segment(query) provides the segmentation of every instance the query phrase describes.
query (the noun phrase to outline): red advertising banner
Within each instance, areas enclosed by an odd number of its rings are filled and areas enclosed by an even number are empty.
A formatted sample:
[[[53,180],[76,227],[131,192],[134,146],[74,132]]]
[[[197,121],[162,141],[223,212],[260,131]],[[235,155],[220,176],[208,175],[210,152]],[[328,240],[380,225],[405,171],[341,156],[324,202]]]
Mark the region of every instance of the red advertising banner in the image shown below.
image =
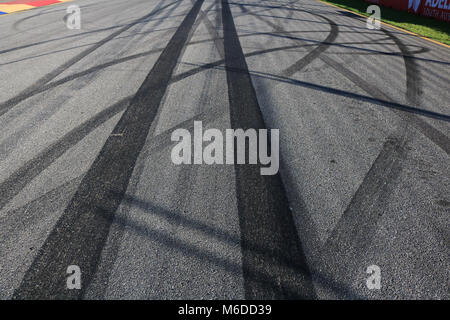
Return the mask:
[[[406,11],[426,17],[434,18],[439,20],[444,21],[450,22],[450,0],[365,0],[366,2],[396,9]]]
[[[426,17],[431,17],[440,20],[450,22],[450,0],[409,0],[412,2],[417,2],[421,4],[419,4],[418,13],[419,14]],[[414,10],[414,6],[412,9]]]
[[[381,1],[380,1],[383,6],[389,7],[400,10],[407,11],[408,9],[408,4],[410,0],[383,0]]]

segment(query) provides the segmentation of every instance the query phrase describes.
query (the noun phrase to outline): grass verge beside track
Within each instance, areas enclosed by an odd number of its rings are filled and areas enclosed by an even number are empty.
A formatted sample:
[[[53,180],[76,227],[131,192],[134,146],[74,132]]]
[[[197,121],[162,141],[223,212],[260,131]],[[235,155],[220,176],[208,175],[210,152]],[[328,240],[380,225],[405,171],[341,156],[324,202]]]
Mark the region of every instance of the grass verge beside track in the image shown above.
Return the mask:
[[[408,12],[385,7],[381,7],[381,20],[384,22],[428,38],[450,45],[450,23],[441,21],[412,14]],[[367,7],[371,4],[360,0],[320,0],[320,1],[338,6],[366,16],[370,16],[366,12]]]

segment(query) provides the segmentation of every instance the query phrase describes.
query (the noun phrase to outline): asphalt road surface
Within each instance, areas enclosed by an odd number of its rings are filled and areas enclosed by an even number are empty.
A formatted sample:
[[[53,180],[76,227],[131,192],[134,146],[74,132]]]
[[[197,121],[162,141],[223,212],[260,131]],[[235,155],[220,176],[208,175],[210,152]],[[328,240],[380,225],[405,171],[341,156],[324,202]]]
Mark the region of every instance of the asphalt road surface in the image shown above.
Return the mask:
[[[0,298],[5,299],[359,299],[449,299],[450,130],[450,49],[386,26],[379,30],[368,30],[365,19],[314,0],[287,1],[175,0],[81,0],[0,16]],[[259,173],[260,165],[176,165],[171,161],[172,132],[179,127],[193,132],[194,121],[202,121],[203,129],[280,129],[280,169],[277,175],[264,176]],[[67,6],[76,4],[81,8],[81,29],[67,29]],[[67,267],[76,264],[81,269],[81,289],[67,290]],[[379,266],[381,289],[367,286],[368,266]]]

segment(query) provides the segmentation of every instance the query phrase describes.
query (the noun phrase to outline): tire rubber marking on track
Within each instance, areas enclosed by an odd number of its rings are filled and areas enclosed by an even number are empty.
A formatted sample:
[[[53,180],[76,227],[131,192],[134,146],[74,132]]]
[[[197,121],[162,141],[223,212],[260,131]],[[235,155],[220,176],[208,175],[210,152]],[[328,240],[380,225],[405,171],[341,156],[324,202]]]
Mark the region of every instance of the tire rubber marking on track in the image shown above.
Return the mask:
[[[67,69],[75,64],[85,57],[93,52],[117,36],[126,31],[135,25],[143,21],[169,7],[179,2],[175,1],[168,4],[160,8],[155,9],[147,15],[136,20],[127,25],[103,39],[99,41],[94,45],[88,48],[54,70],[44,76],[32,85],[24,90],[18,95],[4,102],[0,103],[0,116],[6,113],[19,103],[33,96],[37,92],[41,92],[41,87],[58,76]]]
[[[245,299],[286,299],[315,298],[310,274],[288,203],[284,188],[279,174],[272,176],[261,176],[259,165],[235,165],[237,198],[241,233],[245,295]],[[231,11],[227,0],[222,0],[222,11],[224,34],[224,42],[230,109],[231,125],[233,129],[241,128],[245,130],[249,128],[259,129],[266,128],[263,118],[251,80],[245,58],[238,36]],[[263,251],[255,249],[263,246]]]
[[[339,33],[339,29],[337,24],[330,19],[322,15],[316,14],[309,12],[309,13],[319,17],[325,20],[329,23],[331,29],[328,35],[324,41],[319,44],[316,48],[311,51],[305,56],[289,67],[285,69],[282,73],[283,76],[289,77],[300,71],[318,57],[330,47],[336,39]]]
[[[63,137],[46,148],[33,158],[28,161],[22,166],[11,174],[7,179],[0,183],[0,193],[2,196],[0,199],[0,210],[19,193],[35,178],[43,171],[49,167],[56,160],[76,144],[86,137],[90,133],[110,119],[115,115],[127,108],[131,100],[132,96],[123,99],[103,110],[88,120],[66,133]]]
[[[96,271],[100,255],[108,234],[115,212],[125,193],[138,156],[145,143],[150,128],[166,90],[177,62],[204,0],[198,0],[187,15],[156,62],[108,139],[91,167],[84,177],[75,195],[70,202],[64,213],[46,240],[19,287],[14,294],[14,299],[76,299],[82,297]],[[66,290],[66,268],[70,265],[79,265],[82,271],[82,290]]]

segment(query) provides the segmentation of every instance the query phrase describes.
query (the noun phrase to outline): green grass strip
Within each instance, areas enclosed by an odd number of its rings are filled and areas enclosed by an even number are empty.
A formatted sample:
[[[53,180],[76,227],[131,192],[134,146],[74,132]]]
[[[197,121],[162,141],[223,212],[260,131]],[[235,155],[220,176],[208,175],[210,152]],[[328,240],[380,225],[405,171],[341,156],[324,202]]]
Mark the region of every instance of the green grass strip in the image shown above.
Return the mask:
[[[404,11],[394,9],[385,7],[381,7],[381,20],[387,23],[418,34],[425,37],[450,45],[450,23],[420,16]],[[340,7],[353,11],[366,16],[370,15],[366,13],[367,7],[371,4],[360,0],[321,0],[321,1],[333,4]]]

